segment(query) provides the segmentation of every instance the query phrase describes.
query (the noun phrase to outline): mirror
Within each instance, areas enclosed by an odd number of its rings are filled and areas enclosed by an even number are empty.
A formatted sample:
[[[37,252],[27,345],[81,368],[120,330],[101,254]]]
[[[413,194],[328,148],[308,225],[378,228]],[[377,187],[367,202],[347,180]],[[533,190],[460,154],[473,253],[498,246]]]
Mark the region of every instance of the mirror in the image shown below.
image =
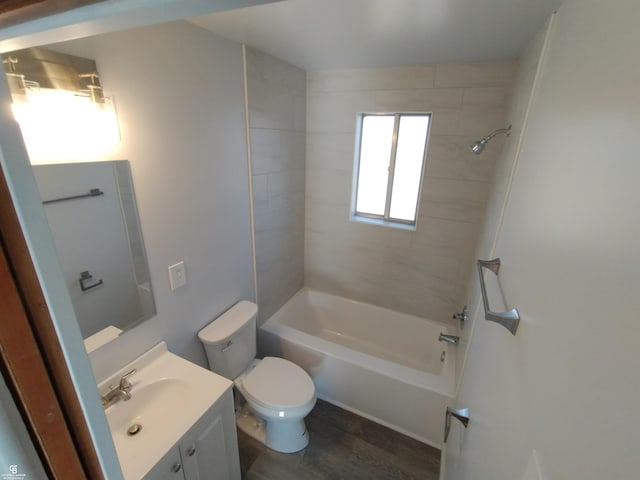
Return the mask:
[[[52,233],[64,278],[88,352],[115,338],[121,332],[153,316],[156,312],[147,259],[138,214],[129,161],[116,161],[37,165],[32,166]]]

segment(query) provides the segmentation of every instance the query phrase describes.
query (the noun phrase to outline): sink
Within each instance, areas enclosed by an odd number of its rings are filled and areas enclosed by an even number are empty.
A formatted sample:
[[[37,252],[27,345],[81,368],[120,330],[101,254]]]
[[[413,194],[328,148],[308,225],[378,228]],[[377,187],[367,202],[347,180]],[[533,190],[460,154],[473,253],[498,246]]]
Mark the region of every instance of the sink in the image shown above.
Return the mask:
[[[232,387],[232,382],[169,352],[163,341],[99,384],[98,389],[103,395],[111,385],[117,385],[121,376],[135,368],[137,372],[128,378],[132,385],[131,397],[128,401],[121,400],[108,407],[105,412],[123,474],[125,479],[140,479],[157,463],[225,392]]]
[[[171,378],[164,378],[148,384],[137,389],[134,382],[131,399],[127,401],[120,401],[108,408],[106,413],[109,426],[115,441],[120,442],[127,442],[127,448],[147,448],[144,444],[165,433],[176,429],[182,421],[178,412],[174,410],[177,405],[184,404],[191,394],[188,383],[179,379]],[[135,429],[129,430],[133,425],[140,425]],[[176,412],[173,416],[170,412]]]

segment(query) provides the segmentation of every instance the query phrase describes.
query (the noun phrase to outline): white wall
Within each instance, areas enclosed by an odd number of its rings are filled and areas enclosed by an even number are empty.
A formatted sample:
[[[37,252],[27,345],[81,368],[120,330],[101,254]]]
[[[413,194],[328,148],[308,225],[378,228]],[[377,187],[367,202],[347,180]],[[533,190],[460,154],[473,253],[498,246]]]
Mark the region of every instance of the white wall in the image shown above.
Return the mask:
[[[115,96],[123,141],[114,156],[130,161],[156,302],[157,315],[91,356],[98,378],[115,363],[123,363],[161,340],[166,340],[171,351],[206,367],[204,352],[196,334],[199,329],[240,299],[254,300],[244,108],[243,68],[241,46],[185,22],[177,22],[100,36],[78,42],[89,42],[106,92]],[[170,291],[167,267],[181,260],[185,260],[188,284],[175,292]]]
[[[303,286],[304,276],[305,163],[306,73],[302,70],[252,48],[246,48],[247,90],[254,219],[257,289],[260,322],[264,322],[274,313],[297,291]]]
[[[637,130],[640,123],[640,65],[638,58],[640,10],[636,0],[617,0],[605,3],[595,0],[567,0],[556,18],[524,138],[501,231],[494,252],[504,260],[500,276],[506,300],[519,309],[523,320],[515,338],[496,324],[477,319],[457,406],[471,408],[471,421],[466,432],[457,425],[448,445],[447,478],[483,480],[520,479],[527,473],[541,479],[624,480],[638,477],[640,471],[638,417],[640,394],[637,369],[640,338],[639,310],[640,224],[638,215],[640,164],[637,160]]]
[[[512,133],[505,141],[494,168],[484,219],[478,239],[474,256],[469,266],[475,267],[476,259],[493,259],[493,251],[497,234],[501,225],[504,206],[507,200],[513,174],[529,112],[530,103],[533,97],[535,80],[539,69],[540,59],[548,28],[544,27],[532,40],[518,63],[518,67],[510,98],[505,123],[512,125]],[[460,383],[462,369],[464,365],[469,345],[469,339],[474,327],[475,318],[484,318],[481,301],[479,279],[476,268],[472,268],[469,276],[465,300],[469,308],[468,320],[461,331],[456,364],[456,377]],[[481,309],[481,315],[476,314]]]
[[[307,73],[307,141],[305,267],[305,285],[404,312],[441,321],[450,321],[452,314],[462,307],[475,243],[482,219],[492,171],[503,137],[496,137],[481,156],[472,155],[467,145],[496,129],[505,127],[506,104],[517,66],[515,62],[491,62],[487,63],[438,65],[362,70],[319,71]],[[429,143],[417,228],[415,232],[349,221],[356,114],[360,112],[397,112],[433,111],[433,122]]]

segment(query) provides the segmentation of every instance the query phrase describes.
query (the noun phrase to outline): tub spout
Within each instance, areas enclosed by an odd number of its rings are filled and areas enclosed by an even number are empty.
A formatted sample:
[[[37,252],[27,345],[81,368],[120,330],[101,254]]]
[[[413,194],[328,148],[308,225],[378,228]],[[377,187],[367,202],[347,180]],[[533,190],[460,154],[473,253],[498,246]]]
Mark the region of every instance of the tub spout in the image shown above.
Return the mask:
[[[459,337],[454,335],[451,335],[440,333],[438,340],[444,342],[450,343],[456,346],[459,342]]]

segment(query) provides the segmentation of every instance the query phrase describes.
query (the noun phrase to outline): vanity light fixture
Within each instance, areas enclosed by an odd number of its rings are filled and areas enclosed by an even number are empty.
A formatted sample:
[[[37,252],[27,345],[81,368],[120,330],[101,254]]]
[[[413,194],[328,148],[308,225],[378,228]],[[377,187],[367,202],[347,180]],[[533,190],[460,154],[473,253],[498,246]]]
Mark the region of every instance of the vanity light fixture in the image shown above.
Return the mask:
[[[34,48],[14,52],[2,56],[12,95],[14,116],[20,125],[27,149],[33,163],[47,163],[82,159],[87,161],[104,157],[115,149],[120,140],[120,135],[114,99],[104,94],[99,78],[95,61],[39,48]]]
[[[79,94],[86,94],[90,98],[92,102],[98,105],[105,105],[105,98],[104,94],[103,89],[99,82],[99,76],[97,72],[85,74],[79,74],[78,77],[82,79],[86,78],[90,79],[91,84],[88,84],[86,89],[79,90]]]
[[[12,97],[14,101],[28,101],[27,94],[29,89],[35,89],[39,88],[39,83],[34,81],[27,80],[24,74],[21,74],[16,71],[16,64],[19,62],[17,58],[9,56],[3,59],[2,63],[6,65],[6,70],[8,70],[6,74],[7,79]]]

